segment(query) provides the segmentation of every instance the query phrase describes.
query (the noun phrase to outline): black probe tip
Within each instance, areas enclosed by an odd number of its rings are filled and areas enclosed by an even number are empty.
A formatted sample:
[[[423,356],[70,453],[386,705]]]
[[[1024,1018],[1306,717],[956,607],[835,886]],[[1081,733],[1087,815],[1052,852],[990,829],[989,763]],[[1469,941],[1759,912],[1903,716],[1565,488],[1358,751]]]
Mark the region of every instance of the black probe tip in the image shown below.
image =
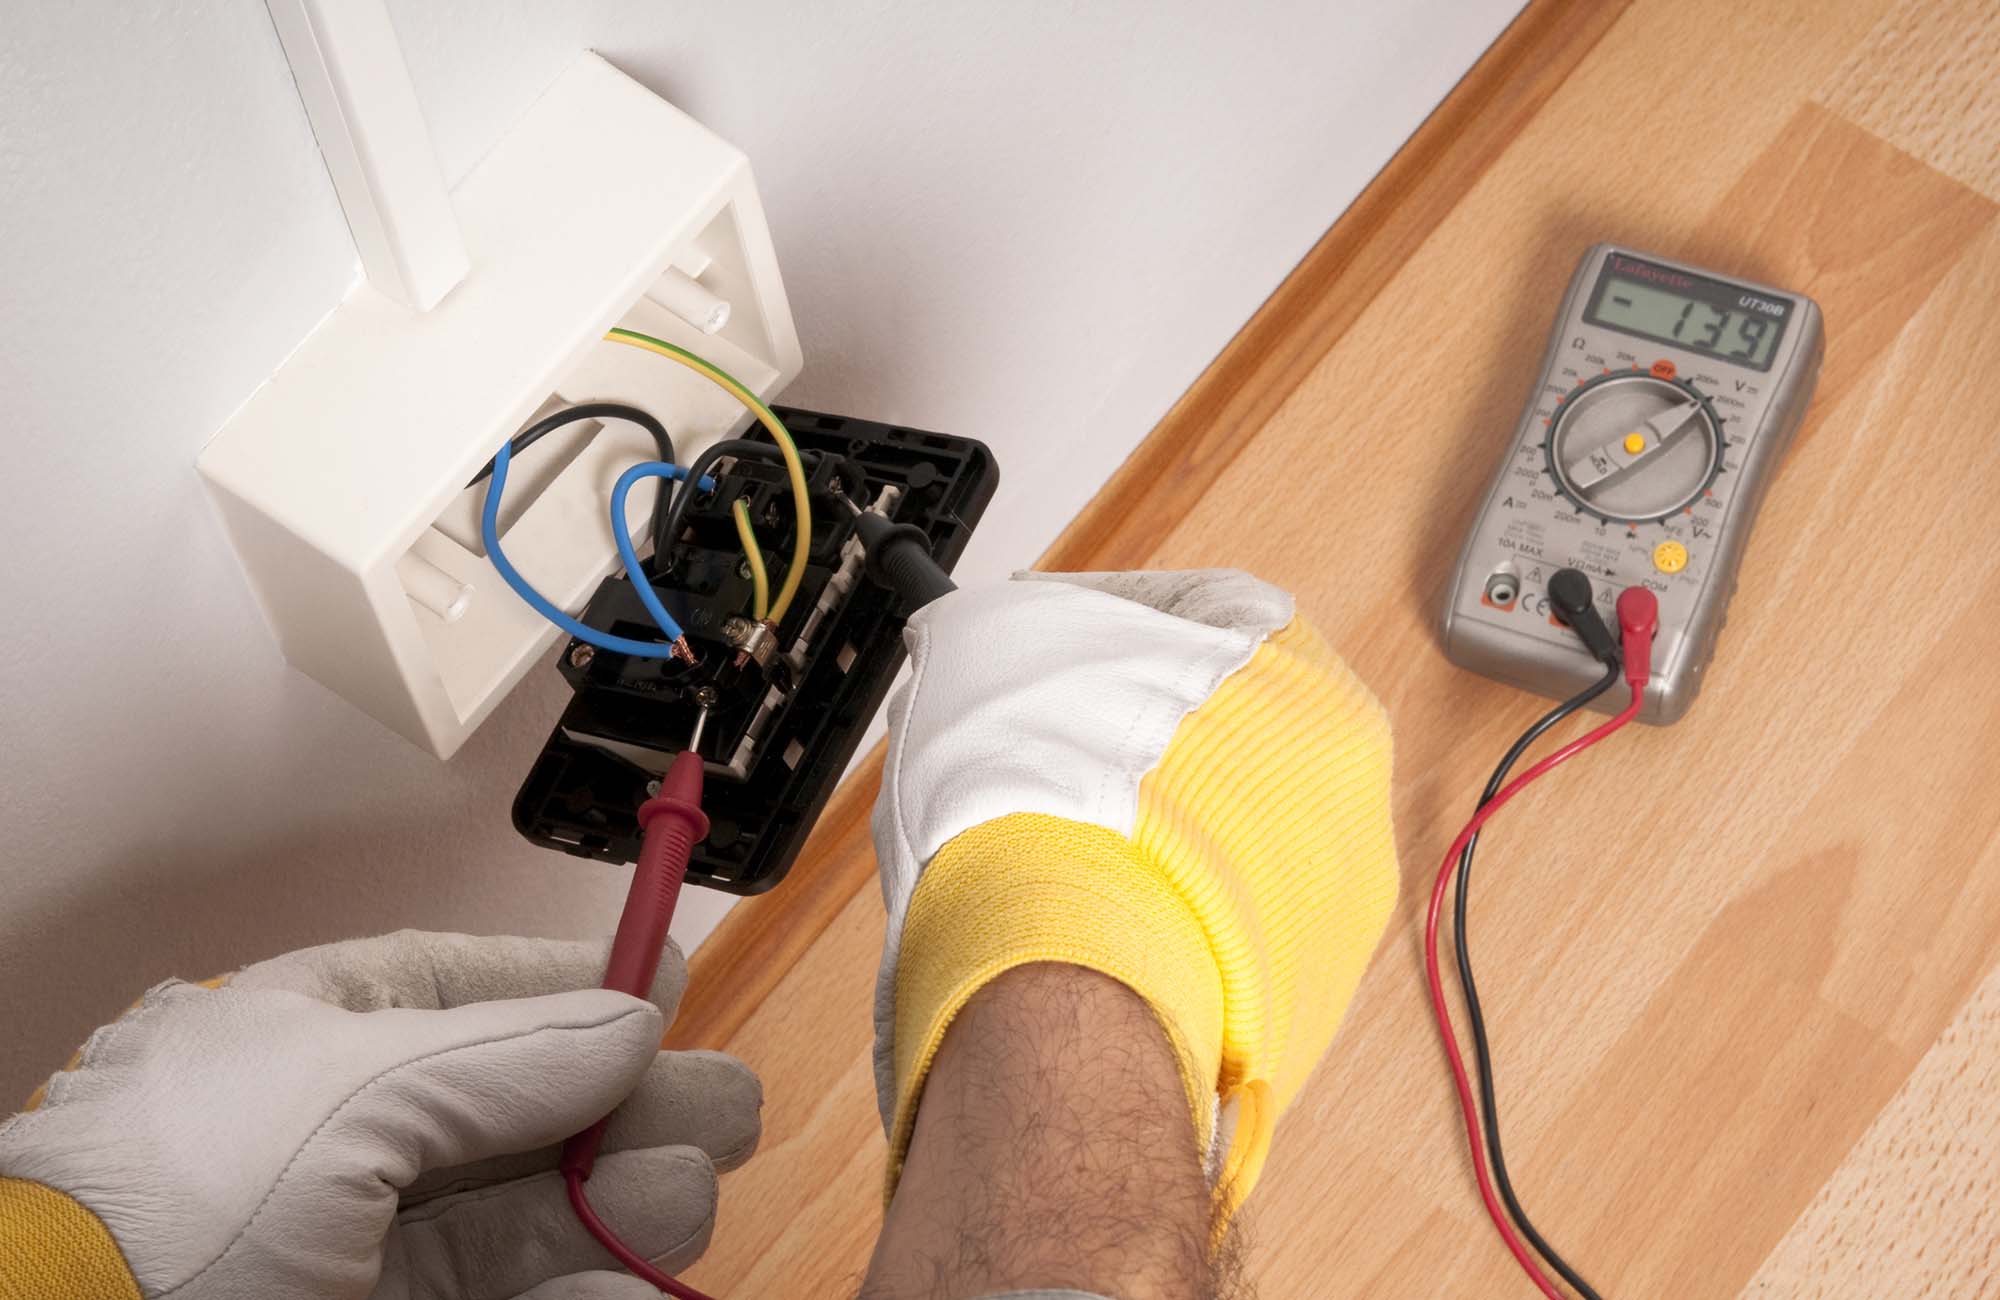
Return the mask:
[[[854,532],[866,550],[866,571],[870,578],[897,594],[914,611],[955,590],[955,584],[930,555],[928,536],[914,525],[895,523],[878,513],[862,512],[853,522]]]

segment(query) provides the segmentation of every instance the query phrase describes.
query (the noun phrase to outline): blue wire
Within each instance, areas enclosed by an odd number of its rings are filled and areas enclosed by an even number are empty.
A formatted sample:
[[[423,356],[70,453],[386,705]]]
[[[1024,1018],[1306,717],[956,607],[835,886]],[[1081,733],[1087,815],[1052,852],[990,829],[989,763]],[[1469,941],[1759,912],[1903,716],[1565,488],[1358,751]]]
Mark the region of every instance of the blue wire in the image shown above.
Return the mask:
[[[619,555],[640,602],[669,638],[678,638],[680,630],[659,599],[650,582],[646,580],[643,568],[624,523],[628,493],[635,484],[647,478],[685,478],[686,471],[681,467],[655,461],[636,464],[624,471],[615,483],[610,494],[610,513],[613,534]],[[705,476],[699,485],[702,491],[712,491],[715,485],[712,478]],[[669,545],[669,539],[660,539],[660,545]]]
[[[527,582],[506,557],[499,541],[498,518],[511,456],[511,445],[503,443],[495,456],[481,519],[481,534],[487,556],[503,580],[531,608],[572,637],[597,647],[641,658],[666,658],[672,655],[671,641],[682,635],[679,626],[654,599],[647,608],[660,623],[670,642],[648,642],[612,635],[587,626],[555,606]],[[639,571],[622,523],[622,511],[612,530],[620,545],[620,552],[636,576]],[[638,468],[656,468],[665,472],[655,475],[672,478],[684,475],[684,470],[657,462],[648,462]],[[704,477],[703,490],[712,490],[713,481]],[[622,503],[623,493],[617,493],[613,499]]]

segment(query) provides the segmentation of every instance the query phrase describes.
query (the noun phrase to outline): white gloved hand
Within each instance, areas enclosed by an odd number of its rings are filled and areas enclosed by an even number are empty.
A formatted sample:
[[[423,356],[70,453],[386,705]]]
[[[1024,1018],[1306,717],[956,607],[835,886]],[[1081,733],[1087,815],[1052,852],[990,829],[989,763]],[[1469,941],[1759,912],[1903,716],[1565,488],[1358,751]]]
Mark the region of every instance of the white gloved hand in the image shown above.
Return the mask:
[[[1012,967],[1045,961],[1086,967],[1124,983],[1150,1005],[1176,1052],[1199,1147],[1210,1155],[1225,1215],[1254,1187],[1278,1119],[1328,1046],[1388,923],[1399,887],[1389,792],[1392,757],[1388,719],[1377,699],[1297,612],[1288,593],[1241,572],[1213,571],[1032,575],[946,594],[910,617],[911,682],[891,703],[887,761],[872,824],[888,918],[876,1003],[876,1071],[893,1177],[910,1140],[928,1069],[954,1016],[989,980]]]
[[[1029,813],[1106,826],[1127,837],[1135,830],[1139,782],[1156,766],[1181,722],[1251,657],[1270,634],[1292,621],[1295,603],[1288,593],[1237,570],[1112,573],[1016,573],[1010,581],[958,591],[912,614],[905,633],[914,672],[889,705],[890,744],[872,825],[888,919],[875,1003],[875,1070],[884,1123],[893,1127],[895,1112],[895,989],[906,916],[922,870],[946,842],[969,828],[1012,814]]]
[[[643,1300],[658,1293],[616,1266],[573,1218],[555,1163],[560,1140],[618,1107],[588,1189],[598,1213],[638,1251],[671,1271],[687,1264],[707,1245],[716,1207],[716,1171],[747,1159],[759,1136],[760,1085],[743,1065],[721,1054],[660,1052],[660,1035],[685,983],[685,965],[670,947],[649,1002],[597,989],[607,945],[406,932],[297,952],[245,969],[217,989],[170,980],[88,1041],[72,1068],[52,1078],[40,1105],[0,1125],[0,1300],[32,1295],[41,1300],[513,1300]]]

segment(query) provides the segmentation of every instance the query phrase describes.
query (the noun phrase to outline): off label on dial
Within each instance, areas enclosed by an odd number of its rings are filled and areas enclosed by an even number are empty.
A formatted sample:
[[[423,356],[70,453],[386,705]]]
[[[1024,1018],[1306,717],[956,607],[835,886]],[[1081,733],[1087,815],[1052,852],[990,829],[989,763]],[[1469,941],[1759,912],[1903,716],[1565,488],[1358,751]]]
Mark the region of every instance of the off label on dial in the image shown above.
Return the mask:
[[[1582,513],[1608,523],[1634,524],[1667,519],[1699,502],[1723,469],[1724,438],[1721,418],[1701,390],[1663,365],[1650,370],[1635,367],[1610,371],[1581,382],[1559,400],[1549,420],[1545,444],[1546,470],[1559,492]]]

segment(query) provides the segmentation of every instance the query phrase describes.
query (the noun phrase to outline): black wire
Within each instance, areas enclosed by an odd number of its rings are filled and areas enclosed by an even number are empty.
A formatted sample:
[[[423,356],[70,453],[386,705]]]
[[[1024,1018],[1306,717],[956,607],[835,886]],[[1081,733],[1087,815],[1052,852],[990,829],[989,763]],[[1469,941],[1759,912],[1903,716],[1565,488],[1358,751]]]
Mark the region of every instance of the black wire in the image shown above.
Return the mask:
[[[775,444],[741,439],[726,439],[717,442],[699,454],[689,466],[682,487],[674,494],[671,506],[664,514],[656,514],[653,566],[662,570],[667,564],[671,539],[678,536],[692,499],[701,494],[698,485],[717,462],[726,456],[751,456],[782,461],[784,456]]]
[[[556,429],[587,419],[621,419],[640,425],[653,437],[663,462],[674,463],[675,453],[670,434],[660,421],[643,409],[620,403],[599,402],[583,404],[557,411],[515,436],[509,443],[510,456],[515,456]],[[494,461],[490,459],[467,484],[468,488],[488,478],[494,470]]]
[[[1513,1220],[1538,1253],[1587,1300],[1602,1300],[1598,1293],[1559,1254],[1536,1229],[1514,1191],[1503,1157],[1495,1088],[1484,1018],[1475,983],[1467,935],[1469,881],[1478,834],[1470,836],[1460,856],[1456,886],[1454,917],[1456,959],[1471,1029],[1483,1112],[1483,1124],[1497,1187]],[[1607,691],[1621,676],[1620,666],[1611,664],[1605,675],[1584,691],[1560,703],[1535,722],[1513,743],[1494,771],[1481,796],[1480,807],[1491,801],[1503,786],[1509,770],[1539,737]]]
[[[675,464],[676,456],[671,436],[662,422],[641,408],[617,402],[595,402],[582,404],[554,412],[515,436],[509,443],[510,457],[516,456],[555,430],[586,420],[624,420],[638,425],[652,436],[662,462]],[[655,499],[653,514],[653,532],[656,539],[664,535],[664,525],[669,486],[663,482]],[[495,461],[490,460],[467,484],[468,489],[491,477]]]

